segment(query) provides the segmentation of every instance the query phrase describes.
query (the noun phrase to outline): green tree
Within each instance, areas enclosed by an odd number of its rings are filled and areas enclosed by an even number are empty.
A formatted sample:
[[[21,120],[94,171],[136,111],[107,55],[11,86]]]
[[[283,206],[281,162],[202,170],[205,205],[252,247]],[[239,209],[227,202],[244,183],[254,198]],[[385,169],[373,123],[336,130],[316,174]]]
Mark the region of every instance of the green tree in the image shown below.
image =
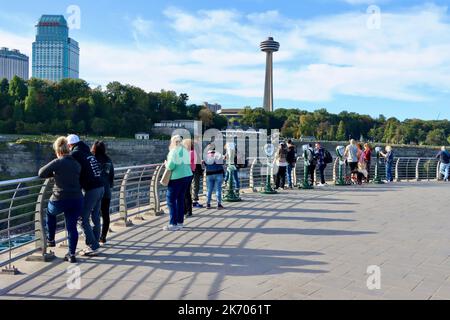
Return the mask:
[[[207,108],[202,108],[200,111],[198,116],[200,121],[202,121],[203,127],[205,130],[209,128],[213,125],[214,117],[214,116],[211,110]]]
[[[19,102],[24,101],[28,93],[28,89],[25,80],[17,76],[14,76],[9,85],[9,89],[8,92],[10,96],[15,102]]]
[[[434,129],[428,133],[426,140],[426,144],[431,145],[437,146],[438,145],[445,145],[447,141],[445,134],[445,131],[442,129]]]
[[[339,141],[343,141],[347,140],[346,126],[345,125],[344,121],[341,120],[339,123],[336,135],[336,139]]]

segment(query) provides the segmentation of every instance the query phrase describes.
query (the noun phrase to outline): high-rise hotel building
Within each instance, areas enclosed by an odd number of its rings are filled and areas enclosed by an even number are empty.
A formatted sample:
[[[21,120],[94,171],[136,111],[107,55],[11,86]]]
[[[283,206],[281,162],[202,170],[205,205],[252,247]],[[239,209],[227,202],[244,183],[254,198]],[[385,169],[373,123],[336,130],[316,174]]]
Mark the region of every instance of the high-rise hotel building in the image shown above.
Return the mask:
[[[4,47],[0,49],[0,80],[6,78],[9,82],[15,75],[27,81],[29,77],[29,57],[25,55],[14,49],[10,50]]]
[[[77,42],[69,37],[69,30],[67,22],[63,15],[43,15],[36,26],[37,30],[36,40],[33,44],[32,76],[36,78],[50,80],[56,82],[66,78],[70,78],[79,79],[79,47]]]

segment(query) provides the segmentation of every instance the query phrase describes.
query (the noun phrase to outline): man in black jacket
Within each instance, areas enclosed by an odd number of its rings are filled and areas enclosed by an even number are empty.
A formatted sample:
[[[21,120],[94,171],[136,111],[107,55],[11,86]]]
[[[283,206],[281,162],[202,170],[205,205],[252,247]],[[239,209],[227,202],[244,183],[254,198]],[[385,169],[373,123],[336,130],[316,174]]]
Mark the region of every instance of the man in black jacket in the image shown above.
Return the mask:
[[[69,135],[67,139],[71,154],[78,162],[81,166],[80,184],[84,192],[84,201],[83,210],[81,215],[82,221],[82,227],[85,234],[87,248],[82,251],[80,255],[90,256],[94,256],[98,254],[101,227],[100,218],[100,207],[104,192],[104,186],[101,177],[101,167],[94,155],[90,152],[90,148],[75,135]],[[91,218],[95,228],[91,227],[90,220]]]
[[[287,158],[288,166],[287,171],[289,188],[291,188],[292,189],[295,183],[293,180],[293,170],[295,170],[297,159],[297,152],[296,147],[293,143],[291,139],[289,139],[288,142],[288,149]]]

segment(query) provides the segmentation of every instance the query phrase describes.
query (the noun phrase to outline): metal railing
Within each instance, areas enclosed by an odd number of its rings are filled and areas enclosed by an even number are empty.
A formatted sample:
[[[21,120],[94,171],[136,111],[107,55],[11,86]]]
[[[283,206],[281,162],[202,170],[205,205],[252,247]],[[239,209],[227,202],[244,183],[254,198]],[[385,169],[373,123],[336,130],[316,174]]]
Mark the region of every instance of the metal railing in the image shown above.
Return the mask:
[[[396,182],[423,181],[438,181],[441,179],[440,174],[440,163],[438,159],[432,158],[422,158],[400,157],[394,159],[393,175]],[[334,183],[338,174],[339,159],[335,159],[334,163],[327,166],[325,170],[325,181]],[[303,162],[303,158],[298,158],[296,167],[297,183],[302,182],[304,177]],[[384,161],[380,160],[378,164],[378,173],[381,179],[386,180],[386,167]],[[370,178],[374,177],[375,170],[377,159],[372,159],[369,172]],[[344,176],[350,175],[350,169],[346,164],[344,167]],[[315,177],[315,181],[321,180],[318,168],[316,168]]]
[[[53,180],[34,177],[22,179],[5,181],[0,182],[0,267],[9,266],[14,262],[24,257],[34,260],[46,261],[51,255],[48,251],[45,227],[47,205],[52,192]],[[113,226],[129,227],[133,225],[133,220],[143,220],[147,216],[157,216],[163,214],[162,208],[165,203],[167,188],[162,186],[159,182],[164,170],[164,164],[150,164],[152,165],[135,166],[116,169],[111,202],[111,222]],[[439,179],[439,160],[428,158],[396,158],[395,163],[395,181],[435,181]],[[249,166],[238,170],[242,189],[246,189],[255,192],[261,189],[266,181],[267,172],[265,162],[258,159],[248,159]],[[63,216],[58,217],[57,231],[57,243],[65,244],[67,238]],[[293,181],[299,185],[303,180],[303,159],[299,158],[296,167],[293,171]],[[328,166],[325,171],[325,177],[328,182],[335,182],[338,160]],[[206,180],[204,175],[200,184],[200,194],[204,195],[206,191]],[[380,160],[379,173],[383,179],[385,175],[384,164]],[[375,163],[371,164],[371,176],[373,177]],[[316,182],[319,175],[316,171]]]

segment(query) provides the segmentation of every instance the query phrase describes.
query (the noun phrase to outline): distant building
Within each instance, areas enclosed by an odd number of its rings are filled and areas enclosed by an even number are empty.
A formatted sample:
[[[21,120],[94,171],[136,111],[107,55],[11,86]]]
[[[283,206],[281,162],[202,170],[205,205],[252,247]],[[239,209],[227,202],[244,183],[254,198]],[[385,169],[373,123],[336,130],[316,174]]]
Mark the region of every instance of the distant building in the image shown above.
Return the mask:
[[[14,49],[10,50],[4,47],[0,49],[0,80],[5,78],[9,81],[11,80],[16,76],[28,81],[29,75],[29,57],[19,52],[19,50]]]
[[[173,131],[177,129],[184,129],[188,130],[191,134],[193,134],[196,127],[198,127],[199,132],[201,132],[202,126],[200,125],[200,121],[190,120],[164,120],[166,121],[162,121],[159,123],[155,123],[153,127],[153,132],[159,134],[172,135]]]
[[[245,110],[243,109],[235,108],[232,108],[228,109],[221,109],[218,113],[218,114],[226,117],[229,119],[234,118],[238,118],[238,119],[243,117],[242,112]]]
[[[312,136],[303,136],[298,139],[302,142],[313,142],[317,141],[316,137]]]
[[[148,133],[136,133],[135,135],[135,139],[138,140],[149,140],[150,138],[150,134]]]
[[[232,108],[228,109],[222,109],[217,113],[227,118],[228,120],[228,128],[240,128],[241,126],[240,122],[239,120],[243,117],[242,113],[244,109],[234,108]]]
[[[211,112],[215,113],[219,113],[219,112],[222,108],[222,106],[216,103],[214,104],[209,104],[208,102],[204,102],[204,107],[208,108]]]
[[[33,77],[57,82],[63,79],[68,78],[79,79],[79,47],[77,42],[69,37],[69,30],[67,22],[63,15],[43,15],[36,26],[37,30],[36,40],[33,44],[33,50],[32,73]]]

